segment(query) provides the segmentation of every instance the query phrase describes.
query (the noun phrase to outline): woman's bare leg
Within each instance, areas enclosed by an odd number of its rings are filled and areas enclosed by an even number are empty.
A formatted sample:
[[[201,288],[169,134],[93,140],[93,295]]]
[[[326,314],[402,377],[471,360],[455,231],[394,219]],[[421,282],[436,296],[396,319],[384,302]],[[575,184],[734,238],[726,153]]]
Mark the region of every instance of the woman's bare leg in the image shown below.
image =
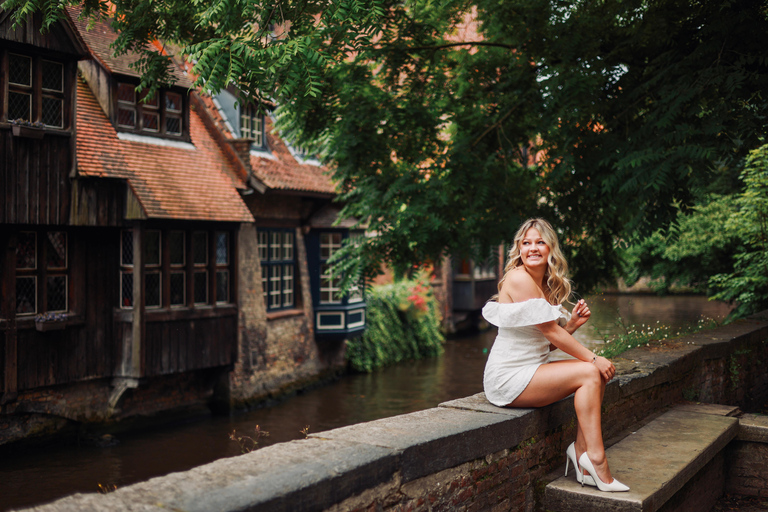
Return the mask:
[[[580,457],[583,453],[587,451],[587,445],[586,440],[582,431],[580,422],[577,421],[577,431],[575,443],[575,449],[577,460],[578,461]],[[602,404],[604,396],[605,388],[605,381],[601,379],[602,382],[600,398],[600,404]],[[586,470],[582,469],[582,473],[586,475]],[[603,445],[601,436],[601,446]],[[610,470],[608,474],[610,477]],[[604,447],[603,450],[604,453]]]
[[[577,456],[586,451],[598,475],[603,482],[608,483],[613,481],[605,454],[601,426],[601,407],[605,388],[605,384],[597,368],[592,364],[579,361],[558,361],[539,366],[532,379],[521,395],[510,405],[514,407],[541,407],[552,403],[574,393],[574,405],[578,422],[576,444]]]

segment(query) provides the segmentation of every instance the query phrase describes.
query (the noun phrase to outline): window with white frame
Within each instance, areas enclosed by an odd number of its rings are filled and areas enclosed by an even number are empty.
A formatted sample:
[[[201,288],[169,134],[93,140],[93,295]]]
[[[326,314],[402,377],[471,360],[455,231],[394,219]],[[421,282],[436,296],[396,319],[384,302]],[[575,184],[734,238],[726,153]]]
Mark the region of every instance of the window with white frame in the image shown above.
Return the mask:
[[[268,311],[291,308],[295,307],[296,272],[295,249],[295,235],[292,229],[260,229],[258,233],[258,248],[262,271],[262,283],[264,300]]]
[[[265,123],[265,116],[259,109],[252,105],[247,105],[241,110],[240,137],[253,139],[252,149],[266,150]]]
[[[334,271],[334,266],[327,261],[342,247],[342,234],[338,232],[326,232],[320,234],[320,257],[321,265],[320,288],[320,304],[340,304],[343,298],[341,294],[340,284],[342,279],[340,274]]]

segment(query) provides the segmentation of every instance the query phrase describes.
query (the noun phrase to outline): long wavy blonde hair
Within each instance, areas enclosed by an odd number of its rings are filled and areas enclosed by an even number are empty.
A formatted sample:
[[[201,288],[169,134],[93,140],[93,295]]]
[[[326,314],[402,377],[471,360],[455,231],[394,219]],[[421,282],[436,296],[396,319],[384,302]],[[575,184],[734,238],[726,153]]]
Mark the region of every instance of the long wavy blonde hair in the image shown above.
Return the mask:
[[[525,221],[518,230],[507,256],[507,262],[504,269],[504,275],[498,285],[498,290],[501,291],[502,285],[508,274],[512,270],[523,265],[520,248],[522,241],[529,229],[534,228],[538,231],[550,250],[547,260],[548,266],[544,276],[548,292],[547,299],[550,303],[559,305],[566,301],[571,295],[571,282],[568,276],[568,264],[560,248],[556,233],[549,222],[540,218],[532,218]]]

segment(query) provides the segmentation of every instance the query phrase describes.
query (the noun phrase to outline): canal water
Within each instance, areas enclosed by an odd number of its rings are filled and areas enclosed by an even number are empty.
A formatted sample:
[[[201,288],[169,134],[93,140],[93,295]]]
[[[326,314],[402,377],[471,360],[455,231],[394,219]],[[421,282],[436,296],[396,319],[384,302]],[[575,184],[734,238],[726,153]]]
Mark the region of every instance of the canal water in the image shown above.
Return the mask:
[[[88,446],[62,445],[27,453],[0,457],[0,511],[40,504],[77,492],[92,492],[126,486],[152,477],[185,470],[222,458],[241,454],[239,444],[229,439],[230,432],[255,437],[255,427],[270,434],[259,439],[259,446],[304,438],[303,429],[313,433],[348,425],[435,407],[441,402],[481,392],[483,367],[496,333],[494,328],[474,334],[452,338],[446,342],[444,354],[437,358],[405,363],[368,374],[348,375],[329,385],[294,396],[277,405],[229,417],[213,416],[140,433],[120,435],[116,445],[103,448]],[[592,318],[577,334],[578,340],[588,345],[601,343],[604,337],[620,333],[629,325],[667,325],[681,328],[704,318],[723,319],[731,309],[727,305],[696,296],[597,295],[586,298],[593,312]]]

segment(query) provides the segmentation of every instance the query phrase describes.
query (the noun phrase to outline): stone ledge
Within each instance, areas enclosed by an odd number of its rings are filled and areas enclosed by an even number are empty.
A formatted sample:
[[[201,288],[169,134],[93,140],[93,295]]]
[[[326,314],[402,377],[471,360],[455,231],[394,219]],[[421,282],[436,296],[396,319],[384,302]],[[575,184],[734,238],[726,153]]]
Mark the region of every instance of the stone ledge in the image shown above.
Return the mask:
[[[511,418],[496,414],[490,414],[440,408],[433,408],[412,413],[344,427],[311,435],[310,438],[332,439],[336,441],[383,447],[398,453],[403,483],[430,474],[431,474],[512,446],[518,434],[519,424]]]
[[[607,450],[607,454],[615,477],[630,487],[630,491],[617,493],[602,492],[593,487],[578,484],[573,473],[568,477],[562,477],[548,485],[546,489],[546,505],[548,510],[556,511],[584,510],[614,512],[656,512],[679,490],[707,464],[735,437],[738,430],[738,419],[726,416],[721,408],[707,404],[701,406],[689,405],[674,409],[662,415]]]
[[[737,436],[737,440],[761,443],[768,443],[768,416],[756,414],[744,414],[739,419],[739,431]]]
[[[182,510],[186,512],[261,510],[280,512],[299,512],[319,510],[330,506],[348,497],[392,479],[397,470],[398,454],[386,448],[320,439],[306,439],[266,447],[245,455],[218,460],[191,470],[159,477],[105,494],[78,494],[28,510],[55,512],[117,512]]]

